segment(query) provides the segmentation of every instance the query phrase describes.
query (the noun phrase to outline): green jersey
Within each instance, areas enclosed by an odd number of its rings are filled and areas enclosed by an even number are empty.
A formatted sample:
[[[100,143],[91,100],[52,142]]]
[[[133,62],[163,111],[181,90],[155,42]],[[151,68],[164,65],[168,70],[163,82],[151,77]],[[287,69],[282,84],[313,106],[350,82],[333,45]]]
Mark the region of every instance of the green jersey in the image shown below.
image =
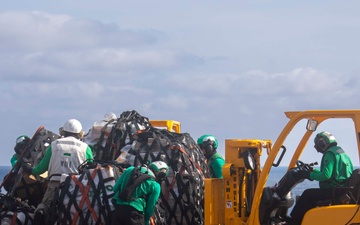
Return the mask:
[[[210,158],[208,162],[208,166],[210,169],[211,174],[213,178],[223,178],[222,172],[222,168],[225,163],[225,161],[223,157],[218,153],[214,153]]]
[[[134,169],[134,167],[132,166],[125,170],[116,182],[114,188],[114,193],[113,202],[114,204],[131,206],[137,210],[144,213],[145,225],[148,225],[150,222],[150,218],[154,211],[158,199],[160,195],[161,190],[160,185],[155,179],[147,179],[142,182],[134,191],[131,195],[131,200],[127,201],[123,201],[119,196],[119,192],[120,194],[125,189]],[[140,171],[145,172],[146,168],[142,167]]]
[[[326,151],[323,156],[321,161],[320,170],[315,170],[310,173],[310,179],[319,181],[320,188],[327,188],[336,186],[340,186],[344,185],[345,181],[350,177],[353,170],[353,166],[350,158],[341,148],[337,146],[333,146]]]

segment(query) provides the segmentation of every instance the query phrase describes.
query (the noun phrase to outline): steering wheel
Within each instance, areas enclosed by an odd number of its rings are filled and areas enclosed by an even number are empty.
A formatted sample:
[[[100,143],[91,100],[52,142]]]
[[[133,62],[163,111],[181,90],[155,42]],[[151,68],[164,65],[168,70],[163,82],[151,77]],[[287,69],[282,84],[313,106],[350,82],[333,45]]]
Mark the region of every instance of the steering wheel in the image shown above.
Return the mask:
[[[303,162],[299,160],[298,161],[297,159],[296,164],[299,169],[299,170],[309,172],[313,171],[312,170],[312,168],[307,164],[306,164]]]

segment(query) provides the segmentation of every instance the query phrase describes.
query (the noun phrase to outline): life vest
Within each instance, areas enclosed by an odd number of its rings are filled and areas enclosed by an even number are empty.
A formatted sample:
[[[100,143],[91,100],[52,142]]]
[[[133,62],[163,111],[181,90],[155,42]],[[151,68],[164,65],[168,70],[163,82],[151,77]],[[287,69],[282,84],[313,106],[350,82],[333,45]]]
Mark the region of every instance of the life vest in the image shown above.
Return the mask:
[[[335,167],[334,167],[331,179],[324,181],[320,182],[320,187],[326,187],[341,186],[345,185],[346,180],[351,176],[353,170],[353,166],[351,161],[349,157],[344,151],[341,147],[335,146],[334,146],[330,148],[323,154],[333,154],[335,157]],[[323,161],[325,157],[323,157],[322,160],[321,167],[321,171],[323,168],[324,163]]]
[[[224,158],[220,155],[222,154],[220,154],[216,152],[216,153],[212,155],[208,161],[208,166],[210,170],[211,175],[212,177],[214,176],[214,172],[212,168],[212,165],[215,160],[219,158],[223,159]]]
[[[60,175],[64,173],[67,174],[78,174],[78,168],[86,159],[86,152],[88,145],[85,143],[73,137],[69,136],[64,138],[58,139],[52,142],[51,145],[52,154],[49,165],[48,174],[51,180],[60,180]]]

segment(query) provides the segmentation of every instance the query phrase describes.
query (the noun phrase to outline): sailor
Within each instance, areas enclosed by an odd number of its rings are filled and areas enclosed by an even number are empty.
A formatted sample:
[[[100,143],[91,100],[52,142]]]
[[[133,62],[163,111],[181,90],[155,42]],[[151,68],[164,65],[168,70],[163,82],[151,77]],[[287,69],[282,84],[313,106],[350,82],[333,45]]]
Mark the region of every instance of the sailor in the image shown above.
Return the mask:
[[[319,188],[308,189],[304,191],[296,203],[290,215],[291,215],[292,221],[288,224],[300,224],[305,214],[308,210],[317,206],[317,202],[332,199],[334,192],[333,194],[334,187],[346,186],[346,180],[351,176],[353,169],[353,165],[351,159],[338,144],[334,136],[328,132],[322,132],[317,134],[314,140],[315,145],[314,147],[319,153],[323,154],[321,161],[320,170],[314,169],[313,171],[307,170],[302,170],[300,176],[301,177],[306,179],[319,181]],[[335,193],[336,197],[342,193]]]
[[[33,168],[27,164],[23,164],[23,171],[31,174],[38,175],[48,171],[49,180],[48,187],[44,195],[41,203],[37,207],[35,211],[35,224],[40,225],[45,223],[45,219],[44,215],[48,214],[50,205],[54,197],[56,188],[59,186],[61,174],[78,174],[78,167],[86,160],[92,160],[93,158],[91,148],[85,143],[79,140],[83,138],[84,132],[81,123],[75,119],[71,119],[65,122],[64,126],[59,129],[60,134],[62,137],[52,142],[50,146],[46,150],[44,157],[37,166]]]
[[[8,174],[4,177],[3,186],[6,191],[10,191],[15,183],[16,178],[18,171],[19,168],[22,168],[16,164],[20,164],[20,162],[27,162],[31,160],[27,159],[30,157],[29,151],[23,153],[23,152],[29,144],[30,143],[30,139],[29,137],[25,135],[21,135],[16,139],[14,149],[15,153],[13,155],[10,160],[13,170]],[[21,160],[20,158],[21,155]]]
[[[218,142],[216,138],[212,135],[208,134],[205,134],[198,138],[197,143],[202,151],[207,160],[207,163],[213,178],[221,178],[223,177],[222,172],[222,168],[225,163],[225,161],[223,157],[218,153],[217,152]]]
[[[169,169],[168,165],[162,161],[154,161],[148,166],[136,167],[132,166],[127,168],[122,174],[116,182],[114,188],[114,196],[112,201],[115,206],[115,210],[112,217],[112,225],[149,225],[151,217],[153,213],[159,197],[160,196],[161,188],[160,183],[167,177]]]
[[[16,144],[14,148],[15,153],[10,160],[12,167],[14,167],[23,151],[27,146],[30,142],[30,138],[29,137],[25,135],[20,135],[16,140]],[[27,156],[23,155],[23,157],[28,157],[28,154]]]

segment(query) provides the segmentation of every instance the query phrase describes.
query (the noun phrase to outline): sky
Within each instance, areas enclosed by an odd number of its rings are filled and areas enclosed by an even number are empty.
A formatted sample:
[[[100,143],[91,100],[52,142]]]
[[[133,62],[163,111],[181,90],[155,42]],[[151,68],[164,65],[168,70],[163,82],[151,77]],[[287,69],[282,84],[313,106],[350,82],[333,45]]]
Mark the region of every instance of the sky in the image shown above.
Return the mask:
[[[360,1],[289,1],[285,0],[225,1],[158,1],[86,0],[38,1],[0,0],[0,122],[3,128],[0,137],[2,155],[0,165],[9,165],[16,139],[19,135],[26,134],[31,137],[40,125],[56,133],[67,119],[76,118],[82,123],[84,131],[90,129],[92,123],[103,118],[104,113],[113,112],[118,115],[125,111],[134,110],[152,120],[175,120],[181,122],[181,132],[189,133],[195,140],[204,133],[211,133],[219,139],[219,153],[224,154],[224,139],[270,139],[274,142],[288,120],[283,112],[320,109],[358,109],[360,102],[358,97],[360,62],[360,16],[358,12]],[[325,128],[334,134],[343,148],[348,149],[356,164],[358,160],[353,135],[343,123],[334,123]],[[322,158],[312,149],[304,156],[304,161]]]

